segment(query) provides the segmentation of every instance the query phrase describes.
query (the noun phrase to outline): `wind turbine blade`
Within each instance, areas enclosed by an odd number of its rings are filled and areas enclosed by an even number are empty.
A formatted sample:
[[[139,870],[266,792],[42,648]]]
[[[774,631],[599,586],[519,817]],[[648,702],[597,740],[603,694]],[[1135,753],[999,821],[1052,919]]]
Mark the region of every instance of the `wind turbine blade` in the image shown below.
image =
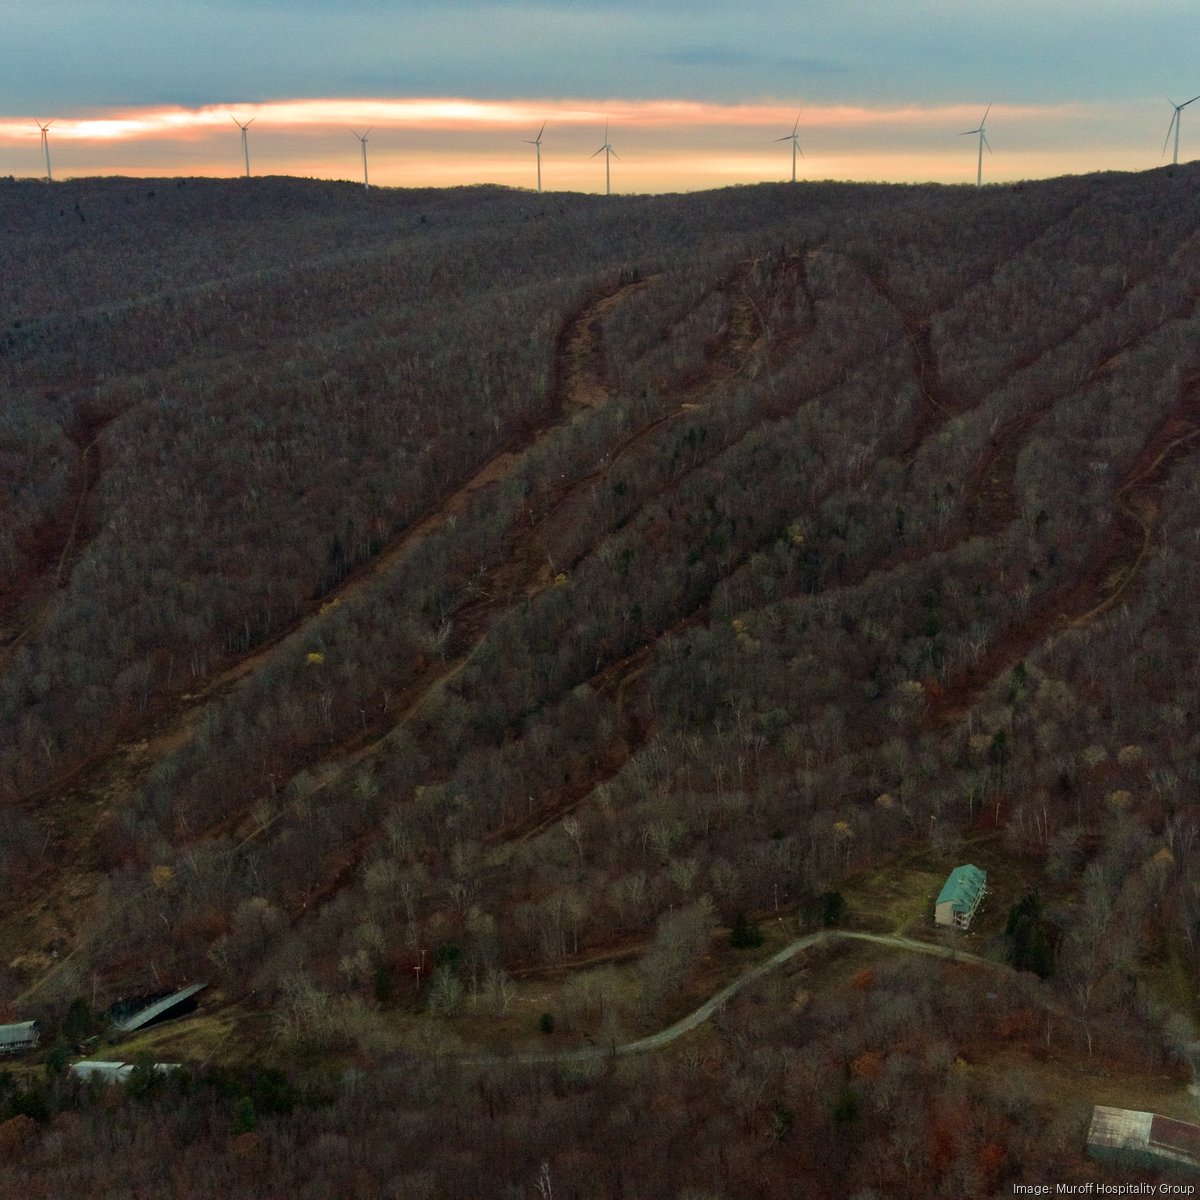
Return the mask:
[[[798,114],[793,127],[792,136],[795,136],[797,131],[798,127],[799,120],[803,110]]]
[[[972,130],[967,131],[963,131],[959,136],[968,136],[977,134],[981,132],[981,128],[977,128]]]
[[[246,121],[246,126],[248,129],[248,126],[254,123],[254,122],[257,118],[256,117],[252,117],[247,123]]]
[[[595,157],[599,154],[605,151],[609,147],[603,146],[588,157]]]
[[[540,143],[545,128],[547,123],[548,122],[544,121],[535,141],[535,144]]]
[[[983,143],[986,147],[989,153],[993,153],[992,149],[989,142],[986,136],[986,132],[981,134]]]
[[[987,117],[993,104],[990,102],[985,111],[983,118],[982,117],[980,128],[982,129],[986,122]]]
[[[1164,155],[1169,144],[1175,124],[1179,117],[1179,109],[1174,112],[1165,137],[1162,154]]]
[[[773,138],[773,142],[788,141],[792,140],[792,135],[786,135],[786,136],[774,139]]]
[[[237,118],[231,115],[231,119],[240,129],[242,126],[241,122],[238,121]]]
[[[1193,103],[1197,100],[1200,100],[1200,95],[1199,95],[1179,106],[1179,108],[1184,108]]]
[[[372,131],[373,127],[368,127],[362,136],[365,141],[371,131]]]
[[[620,159],[620,155],[610,146],[608,149],[610,154],[614,157]]]

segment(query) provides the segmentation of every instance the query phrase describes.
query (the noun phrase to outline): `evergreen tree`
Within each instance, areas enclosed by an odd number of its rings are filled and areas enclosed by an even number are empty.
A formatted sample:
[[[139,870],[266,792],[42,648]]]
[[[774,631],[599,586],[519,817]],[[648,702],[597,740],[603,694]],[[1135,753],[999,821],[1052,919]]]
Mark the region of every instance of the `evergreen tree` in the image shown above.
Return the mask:
[[[754,948],[760,946],[763,941],[763,936],[759,927],[746,916],[745,912],[739,910],[735,916],[731,930],[730,943],[736,948]]]
[[[1040,898],[1036,893],[1030,893],[1010,909],[1005,930],[1007,960],[1016,970],[1032,971],[1041,978],[1048,978],[1053,970],[1053,957],[1050,938],[1042,913]]]

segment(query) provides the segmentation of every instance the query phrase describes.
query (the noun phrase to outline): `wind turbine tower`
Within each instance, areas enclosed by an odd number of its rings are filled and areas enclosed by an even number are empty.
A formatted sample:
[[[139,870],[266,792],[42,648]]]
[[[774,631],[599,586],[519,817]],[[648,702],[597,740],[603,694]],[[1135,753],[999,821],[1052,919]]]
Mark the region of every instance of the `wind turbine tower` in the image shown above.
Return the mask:
[[[606,181],[606,195],[611,195],[610,157],[620,158],[612,147],[608,140],[608,135],[609,125],[606,121],[605,134],[605,143],[589,157],[595,157],[601,153],[605,153]]]
[[[544,131],[546,123],[545,120],[535,140],[524,139],[525,144],[532,144],[536,147],[537,170],[537,189],[538,193],[542,193],[541,158],[541,153],[542,135]]]
[[[236,117],[230,117],[241,130],[241,137],[245,168],[245,178],[250,179],[250,166],[248,148],[248,136],[247,132],[249,127],[257,118],[252,118],[248,121],[244,123],[238,121]]]
[[[368,127],[362,136],[353,131],[355,137],[360,141],[362,154],[362,159],[364,182],[364,190],[369,189],[367,150],[367,139],[372,127]]]
[[[773,139],[777,142],[790,141],[792,145],[792,167],[791,182],[795,183],[797,180],[797,155],[803,158],[803,154],[798,145],[798,124],[802,111],[798,114],[791,133],[781,138]]]
[[[979,135],[979,142],[977,176],[977,187],[981,187],[982,179],[982,172],[983,150],[986,144],[989,154],[993,152],[987,140],[985,126],[987,117],[993,104],[989,103],[979,126],[975,129],[963,132],[960,136]]]
[[[39,121],[37,121],[41,136],[41,145],[44,153],[45,165],[46,169],[45,180],[48,183],[52,181],[51,163],[48,142],[48,129],[54,121],[49,121],[44,124]]]
[[[1176,104],[1168,98],[1168,102],[1172,104],[1174,111],[1171,122],[1168,128],[1167,134],[1163,149],[1163,154],[1171,138],[1172,130],[1174,131],[1174,148],[1173,165],[1178,165],[1181,117],[1182,110],[1200,98],[1199,95],[1182,104]]]

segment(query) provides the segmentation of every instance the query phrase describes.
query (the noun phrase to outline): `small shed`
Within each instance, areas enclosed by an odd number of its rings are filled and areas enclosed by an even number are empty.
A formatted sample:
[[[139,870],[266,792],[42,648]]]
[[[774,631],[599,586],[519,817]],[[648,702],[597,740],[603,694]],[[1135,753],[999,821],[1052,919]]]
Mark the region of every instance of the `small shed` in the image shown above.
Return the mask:
[[[0,1054],[17,1054],[37,1047],[40,1040],[40,1031],[36,1020],[24,1022],[0,1025]]]
[[[131,1015],[115,1023],[115,1028],[122,1033],[128,1033],[170,1019],[189,1014],[197,1008],[196,995],[208,985],[204,982],[190,985],[159,999],[135,1012]]]
[[[1096,1105],[1093,1110],[1087,1137],[1087,1153],[1095,1159],[1127,1169],[1176,1170],[1200,1173],[1200,1126],[1148,1112]]]
[[[935,922],[939,925],[967,930],[986,891],[986,872],[970,863],[957,867],[952,871],[937,898],[935,905]]]

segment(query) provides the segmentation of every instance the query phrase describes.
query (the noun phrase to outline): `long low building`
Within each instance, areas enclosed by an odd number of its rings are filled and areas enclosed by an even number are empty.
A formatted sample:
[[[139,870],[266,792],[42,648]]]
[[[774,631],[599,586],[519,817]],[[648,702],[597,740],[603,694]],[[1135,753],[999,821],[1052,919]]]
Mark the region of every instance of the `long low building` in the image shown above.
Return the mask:
[[[939,925],[967,930],[986,892],[986,872],[970,863],[955,868],[950,874],[935,903],[935,922]]]
[[[1122,1109],[1098,1105],[1094,1108],[1087,1138],[1088,1153],[1095,1159],[1128,1169],[1169,1169],[1200,1172],[1200,1126],[1144,1111]]]
[[[202,990],[207,987],[207,983],[194,983],[163,997],[115,1023],[115,1028],[122,1033],[130,1033],[162,1021],[186,1015],[195,1010],[197,1003],[195,997]]]
[[[70,1066],[70,1073],[85,1081],[108,1083],[125,1083],[133,1071],[135,1064],[121,1061],[99,1061],[89,1060],[75,1063]],[[180,1064],[162,1063],[151,1064],[152,1071],[161,1074],[166,1074],[180,1069]]]
[[[37,1047],[40,1041],[40,1031],[37,1021],[30,1021],[0,1025],[0,1054],[11,1054],[20,1053]]]

